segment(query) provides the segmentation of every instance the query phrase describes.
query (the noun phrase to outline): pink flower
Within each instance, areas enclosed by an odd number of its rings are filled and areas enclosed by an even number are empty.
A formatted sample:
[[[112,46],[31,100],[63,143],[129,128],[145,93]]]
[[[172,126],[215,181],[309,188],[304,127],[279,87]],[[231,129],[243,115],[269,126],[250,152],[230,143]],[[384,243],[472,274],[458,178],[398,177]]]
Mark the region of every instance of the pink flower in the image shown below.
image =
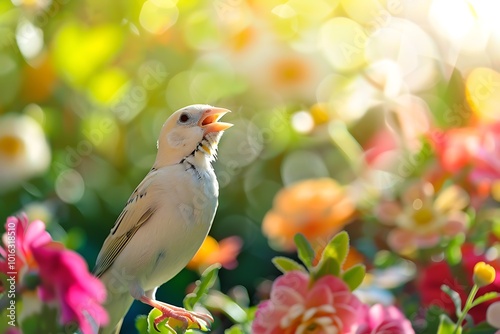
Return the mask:
[[[43,222],[38,220],[29,223],[26,215],[23,214],[19,217],[9,217],[5,223],[6,233],[3,234],[2,239],[4,247],[0,247],[0,272],[6,273],[9,272],[14,272],[17,280],[18,275],[24,274],[31,268],[36,266],[32,255],[31,248],[45,244],[52,241],[51,237],[45,230],[45,226]],[[9,261],[7,259],[9,254],[15,256],[15,260],[10,262],[14,267],[9,267]]]
[[[90,274],[86,263],[80,255],[72,251],[65,249],[56,243],[52,243],[36,249],[34,253],[35,260],[40,264],[39,275],[41,279],[41,283],[38,290],[40,299],[45,302],[57,301],[61,309],[61,323],[67,324],[76,321],[79,325],[83,333],[95,333],[89,321],[89,317],[99,324],[107,323],[108,319],[106,311],[101,305],[105,300],[106,294],[104,286],[97,278]]]
[[[20,330],[16,328],[9,328],[9,330],[8,328],[4,334],[22,334],[21,330]]]
[[[16,280],[17,291],[21,291],[33,289],[33,287],[23,287],[23,279],[28,272],[39,277],[40,283],[35,287],[38,297],[42,302],[51,304],[56,303],[60,310],[60,322],[64,325],[76,323],[84,334],[96,333],[91,323],[104,326],[108,320],[107,311],[100,305],[104,302],[106,295],[104,285],[96,278],[89,273],[87,265],[80,255],[70,250],[64,248],[62,244],[53,241],[49,234],[45,230],[45,224],[40,221],[35,221],[30,224],[26,216],[22,215],[18,217],[9,217],[6,224],[6,232],[3,236],[4,247],[0,247],[0,271],[4,273],[17,271]],[[15,254],[15,267],[11,267],[13,260],[9,255]]]
[[[384,306],[381,304],[374,304],[371,308],[366,305],[363,305],[360,313],[365,313],[359,316],[358,324],[353,327],[353,334],[414,334],[414,331],[409,320],[394,306]]]
[[[361,303],[351,292],[345,283],[337,277],[329,275],[321,278],[311,285],[309,276],[305,273],[298,271],[291,271],[276,279],[272,287],[270,300],[262,302],[258,308],[252,328],[252,334],[271,334],[304,333],[308,331],[316,333],[350,333],[350,328],[356,322]]]

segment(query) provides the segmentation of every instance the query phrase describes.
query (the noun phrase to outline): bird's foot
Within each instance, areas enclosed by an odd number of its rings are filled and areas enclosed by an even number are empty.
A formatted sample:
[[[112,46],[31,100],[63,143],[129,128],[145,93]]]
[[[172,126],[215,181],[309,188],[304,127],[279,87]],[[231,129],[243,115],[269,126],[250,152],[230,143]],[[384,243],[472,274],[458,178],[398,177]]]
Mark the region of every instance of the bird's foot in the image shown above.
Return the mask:
[[[144,303],[148,304],[162,312],[160,316],[154,319],[154,324],[155,330],[159,332],[158,325],[166,319],[174,319],[180,322],[180,327],[184,330],[194,327],[200,329],[206,328],[208,326],[214,321],[211,315],[198,312],[189,311],[183,308],[171,305],[158,301],[148,298],[144,296],[140,300]],[[166,324],[167,327],[174,332],[175,332],[169,324]]]

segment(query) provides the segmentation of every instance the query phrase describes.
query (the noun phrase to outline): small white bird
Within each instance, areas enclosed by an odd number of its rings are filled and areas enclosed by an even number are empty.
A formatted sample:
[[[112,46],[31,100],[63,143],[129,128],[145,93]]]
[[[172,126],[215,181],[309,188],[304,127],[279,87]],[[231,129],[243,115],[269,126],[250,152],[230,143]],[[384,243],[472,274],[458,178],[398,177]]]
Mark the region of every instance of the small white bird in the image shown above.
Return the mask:
[[[163,125],[157,145],[158,151],[155,163],[150,171],[132,194],[102,247],[97,259],[94,274],[101,279],[106,286],[108,295],[105,306],[109,314],[109,323],[105,328],[101,329],[101,333],[119,332],[123,318],[135,299],[159,309],[163,314],[154,320],[155,326],[167,318],[174,318],[186,325],[193,322],[201,326],[200,322],[209,323],[213,321],[210,315],[188,311],[156,300],[155,295],[157,288],[180,272],[195,254],[210,230],[218,204],[218,184],[211,163],[215,160],[217,147],[223,131],[233,125],[217,121],[230,110],[204,105],[192,105],[181,109],[172,114]]]

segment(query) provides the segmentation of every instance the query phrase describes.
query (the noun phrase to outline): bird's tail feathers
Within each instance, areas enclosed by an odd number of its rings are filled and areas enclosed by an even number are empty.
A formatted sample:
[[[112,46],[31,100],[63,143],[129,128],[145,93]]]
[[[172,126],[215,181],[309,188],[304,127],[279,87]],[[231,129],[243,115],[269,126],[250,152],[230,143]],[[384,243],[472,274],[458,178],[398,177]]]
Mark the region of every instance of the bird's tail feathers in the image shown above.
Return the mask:
[[[113,298],[106,302],[104,306],[108,312],[109,320],[108,325],[100,330],[98,334],[119,334],[123,319],[132,304],[133,300],[132,296],[128,293],[125,294],[118,295],[113,295]]]

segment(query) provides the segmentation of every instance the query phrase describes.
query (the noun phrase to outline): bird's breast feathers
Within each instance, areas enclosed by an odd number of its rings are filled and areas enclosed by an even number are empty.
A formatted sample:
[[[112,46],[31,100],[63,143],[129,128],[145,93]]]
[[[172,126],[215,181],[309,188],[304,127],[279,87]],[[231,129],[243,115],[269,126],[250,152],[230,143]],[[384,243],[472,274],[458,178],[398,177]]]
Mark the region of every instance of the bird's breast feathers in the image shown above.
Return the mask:
[[[137,232],[149,238],[146,246],[144,244],[142,257],[155,259],[145,269],[144,285],[147,287],[162,283],[178,273],[196,253],[209,231],[217,209],[217,184],[213,171],[201,177],[185,169],[173,166],[173,171],[163,173],[159,170],[157,186],[155,190],[156,195],[161,203],[157,204],[158,208],[150,222]],[[141,240],[143,236],[139,236],[136,240]],[[149,254],[153,249],[156,254]]]

